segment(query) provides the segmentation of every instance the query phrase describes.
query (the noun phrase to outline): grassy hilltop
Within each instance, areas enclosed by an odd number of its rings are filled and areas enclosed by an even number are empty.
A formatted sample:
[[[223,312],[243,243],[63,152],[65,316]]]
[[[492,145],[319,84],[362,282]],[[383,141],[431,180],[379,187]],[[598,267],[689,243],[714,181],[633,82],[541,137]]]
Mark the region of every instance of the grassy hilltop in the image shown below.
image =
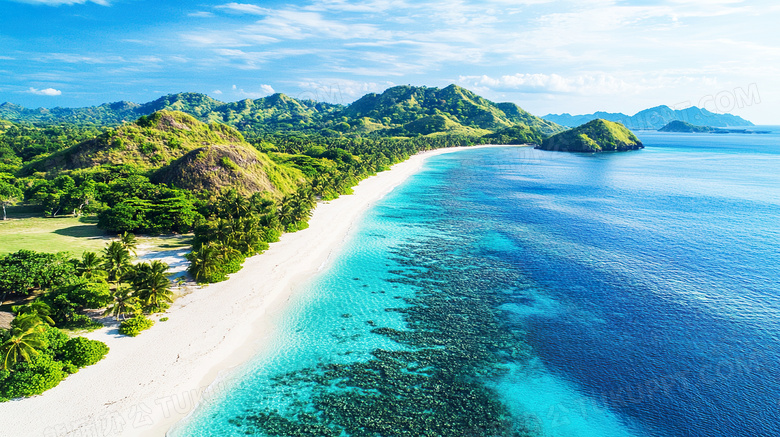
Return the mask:
[[[303,181],[303,175],[298,170],[277,165],[266,155],[259,152],[244,140],[243,136],[233,128],[219,123],[206,124],[184,113],[161,110],[149,116],[143,116],[136,121],[108,131],[98,137],[73,146],[32,162],[22,168],[20,174],[24,176],[44,171],[51,178],[64,172],[93,169],[103,165],[129,166],[142,173],[149,175],[152,181],[190,190],[211,190],[217,192],[224,187],[233,187],[245,194],[261,191],[285,194],[292,192],[297,183]]]
[[[596,119],[578,127],[552,136],[544,140],[538,148],[543,150],[593,153],[591,152],[636,150],[644,147],[635,135],[621,124],[600,119]]]

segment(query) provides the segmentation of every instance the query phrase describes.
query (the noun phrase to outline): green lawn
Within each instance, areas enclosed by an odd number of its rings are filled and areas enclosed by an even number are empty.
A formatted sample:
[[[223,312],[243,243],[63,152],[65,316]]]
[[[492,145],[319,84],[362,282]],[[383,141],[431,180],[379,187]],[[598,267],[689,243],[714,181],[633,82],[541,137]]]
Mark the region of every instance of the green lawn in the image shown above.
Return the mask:
[[[76,257],[80,257],[81,253],[88,250],[97,252],[103,248],[111,236],[106,234],[96,226],[94,219],[87,218],[65,217],[51,218],[31,217],[0,221],[0,254],[5,254],[24,249],[46,252],[53,252],[67,251]]]
[[[22,249],[53,253],[63,251],[68,251],[75,257],[80,257],[84,251],[100,252],[111,239],[118,237],[113,234],[108,234],[97,227],[95,217],[60,217],[54,218],[26,217],[0,221],[0,255],[15,252]],[[152,237],[138,236],[139,249],[147,251],[161,251],[186,247],[190,244],[191,236],[174,235],[176,236],[156,236]]]

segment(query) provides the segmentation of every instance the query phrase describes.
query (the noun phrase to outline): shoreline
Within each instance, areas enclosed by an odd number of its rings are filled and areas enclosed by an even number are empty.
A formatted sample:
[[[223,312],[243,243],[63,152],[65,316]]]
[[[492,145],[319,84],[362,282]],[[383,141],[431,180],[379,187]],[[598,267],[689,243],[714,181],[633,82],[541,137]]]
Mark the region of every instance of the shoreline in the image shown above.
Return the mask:
[[[3,424],[0,435],[53,436],[161,436],[219,389],[219,378],[258,354],[274,336],[274,317],[286,304],[298,288],[325,267],[369,208],[421,169],[428,157],[470,149],[490,147],[523,147],[484,145],[438,149],[419,153],[383,172],[365,179],[354,188],[354,194],[317,204],[307,229],[284,235],[264,253],[247,259],[242,270],[223,282],[201,287],[178,299],[167,312],[152,318],[169,317],[167,322],[157,322],[153,327],[134,338],[120,336],[116,326],[109,326],[83,336],[105,342],[111,349],[105,359],[70,376],[56,387],[36,397],[0,403],[0,414]],[[34,425],[29,424],[33,415]]]

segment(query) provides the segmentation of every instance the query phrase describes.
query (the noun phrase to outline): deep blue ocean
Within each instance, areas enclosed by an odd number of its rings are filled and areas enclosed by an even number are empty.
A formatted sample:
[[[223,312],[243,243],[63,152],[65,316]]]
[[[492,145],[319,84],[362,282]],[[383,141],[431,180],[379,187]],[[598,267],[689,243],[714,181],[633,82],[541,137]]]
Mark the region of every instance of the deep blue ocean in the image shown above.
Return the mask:
[[[334,259],[299,293],[288,311],[277,315],[279,328],[272,348],[239,368],[225,372],[214,390],[194,413],[170,432],[171,436],[380,436],[466,436],[697,437],[780,436],[780,127],[767,135],[637,133],[647,148],[639,151],[590,155],[540,151],[521,147],[474,149],[430,158],[422,170],[372,208]]]

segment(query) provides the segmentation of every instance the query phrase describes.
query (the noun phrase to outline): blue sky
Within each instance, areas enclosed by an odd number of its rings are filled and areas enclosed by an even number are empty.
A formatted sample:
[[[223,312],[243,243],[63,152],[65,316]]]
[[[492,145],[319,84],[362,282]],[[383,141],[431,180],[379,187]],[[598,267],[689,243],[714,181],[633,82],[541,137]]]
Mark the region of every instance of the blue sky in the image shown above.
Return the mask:
[[[780,124],[780,6],[776,1],[704,0],[629,1],[467,0],[316,0],[296,2],[258,1],[253,2],[142,0],[0,0],[0,99],[29,107],[86,106],[122,100],[142,103],[170,93],[189,91],[206,93],[221,101],[234,101],[281,92],[296,97],[348,104],[366,93],[401,84],[444,86],[454,82],[494,101],[511,101],[539,116],[551,112],[587,113],[599,110],[630,113],[661,104],[680,109],[694,104],[718,112],[732,112],[760,124]]]

